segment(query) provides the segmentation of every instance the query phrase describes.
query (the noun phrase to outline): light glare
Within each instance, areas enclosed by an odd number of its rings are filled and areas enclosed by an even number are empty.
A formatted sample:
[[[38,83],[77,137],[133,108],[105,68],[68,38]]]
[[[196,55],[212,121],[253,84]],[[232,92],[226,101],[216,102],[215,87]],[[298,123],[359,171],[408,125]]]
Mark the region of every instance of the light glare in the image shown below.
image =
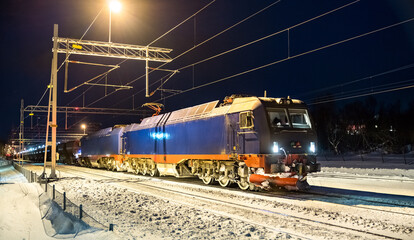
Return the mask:
[[[278,153],[279,151],[279,147],[278,142],[273,142],[273,151],[274,153]]]
[[[310,150],[313,154],[314,152],[315,154],[316,150],[315,142],[310,142]]]
[[[112,1],[109,3],[110,9],[111,11],[117,13],[121,11],[122,7],[121,3],[118,1]]]

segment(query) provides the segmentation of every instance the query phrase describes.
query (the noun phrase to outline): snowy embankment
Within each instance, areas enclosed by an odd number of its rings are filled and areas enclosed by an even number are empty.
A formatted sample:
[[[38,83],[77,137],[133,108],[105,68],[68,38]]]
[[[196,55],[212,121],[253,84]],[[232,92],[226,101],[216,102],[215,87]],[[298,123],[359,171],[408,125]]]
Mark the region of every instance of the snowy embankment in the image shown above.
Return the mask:
[[[69,214],[65,213],[44,194],[38,195],[43,191],[37,183],[28,183],[24,176],[14,169],[13,166],[0,166],[0,204],[1,208],[0,223],[0,238],[12,240],[15,239],[48,239],[65,238],[70,239],[74,238],[79,239],[117,239],[117,236],[112,233],[97,229],[93,229],[89,227]]]
[[[82,203],[86,212],[105,225],[111,223],[115,224],[115,231],[123,239],[289,239],[379,239],[378,236],[371,236],[365,232],[380,234],[403,239],[412,239],[413,235],[414,209],[391,206],[381,203],[366,202],[348,198],[340,199],[338,203],[333,203],[331,198],[317,195],[301,194],[286,192],[258,193],[241,191],[236,188],[223,188],[219,186],[205,186],[196,179],[187,179],[180,181],[174,178],[153,178],[117,172],[68,166],[58,166],[58,171],[62,178],[54,183],[59,191],[65,191],[69,199],[77,204]],[[40,166],[26,165],[31,171],[41,171]],[[348,229],[357,229],[356,232]]]
[[[318,155],[317,161],[322,165],[322,172],[337,173],[342,173],[358,175],[376,176],[380,176],[396,178],[400,177],[405,178],[414,179],[414,158],[413,154],[400,155],[382,155],[379,153],[370,153],[368,154],[356,154],[334,155]]]
[[[218,186],[205,186],[196,179],[187,179],[180,181],[174,178],[153,178],[131,174],[70,166],[58,165],[57,169],[60,179],[53,183],[60,192],[66,192],[67,197],[77,205],[82,204],[85,211],[104,225],[115,224],[114,230],[121,239],[382,239],[376,235],[368,235],[372,233],[404,239],[414,239],[414,209],[380,203],[359,201],[345,198],[334,204],[331,197],[286,192],[258,193],[241,191],[236,188],[222,188]],[[43,167],[28,164],[24,167],[40,174]],[[104,239],[106,236],[90,235],[95,233],[85,233],[76,237],[93,236],[85,239]],[[333,168],[341,169],[341,165]],[[336,183],[344,181],[336,179]],[[29,239],[47,239],[47,238],[33,238]],[[175,190],[184,194],[174,193]],[[328,174],[326,172],[316,174]]]
[[[360,155],[356,154],[350,154],[330,156],[324,155],[320,155],[317,159],[321,166],[321,172],[309,174],[308,182],[313,186],[352,190],[370,192],[409,196],[414,196],[414,161],[413,154],[399,155],[382,155],[378,153],[372,153]]]

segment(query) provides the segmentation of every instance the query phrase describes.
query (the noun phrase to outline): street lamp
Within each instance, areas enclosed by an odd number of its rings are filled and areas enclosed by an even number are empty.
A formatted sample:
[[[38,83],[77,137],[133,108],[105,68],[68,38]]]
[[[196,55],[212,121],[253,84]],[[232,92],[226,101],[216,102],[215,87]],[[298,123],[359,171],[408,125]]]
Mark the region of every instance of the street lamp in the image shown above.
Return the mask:
[[[86,126],[85,124],[84,124],[82,124],[81,127],[83,129],[84,133],[85,136]]]
[[[109,2],[109,42],[111,42],[111,15],[112,11],[116,13],[120,12],[122,7],[121,3],[115,0]]]

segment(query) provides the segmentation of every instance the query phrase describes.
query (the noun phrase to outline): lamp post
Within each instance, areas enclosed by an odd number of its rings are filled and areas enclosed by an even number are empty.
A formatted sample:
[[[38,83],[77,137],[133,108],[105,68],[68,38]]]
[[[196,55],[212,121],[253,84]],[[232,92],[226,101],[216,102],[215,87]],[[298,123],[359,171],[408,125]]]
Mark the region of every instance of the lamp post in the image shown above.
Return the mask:
[[[83,134],[86,135],[85,130],[86,132],[86,125],[84,124],[82,124],[81,127],[83,130],[84,131]]]
[[[111,15],[112,11],[116,13],[120,12],[120,11],[122,7],[120,2],[114,0],[109,3],[109,42],[111,42]]]

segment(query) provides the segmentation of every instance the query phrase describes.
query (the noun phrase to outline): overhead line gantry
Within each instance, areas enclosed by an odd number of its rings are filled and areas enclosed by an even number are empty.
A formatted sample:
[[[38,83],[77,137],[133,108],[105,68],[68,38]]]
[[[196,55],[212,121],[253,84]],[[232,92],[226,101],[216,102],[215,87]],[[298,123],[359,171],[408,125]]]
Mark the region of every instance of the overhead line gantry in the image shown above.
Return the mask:
[[[110,42],[93,41],[78,39],[62,38],[58,37],[58,25],[54,24],[53,47],[52,51],[53,53],[50,90],[49,102],[47,107],[49,120],[50,112],[52,112],[52,122],[47,121],[46,140],[46,147],[51,144],[51,161],[52,159],[50,178],[56,178],[55,167],[56,169],[56,140],[57,118],[57,83],[58,61],[58,53],[62,53],[66,54],[65,62],[66,66],[65,79],[65,86],[67,86],[67,70],[69,57],[71,54],[91,56],[138,60],[145,60],[146,64],[146,97],[149,97],[148,80],[149,61],[162,62],[169,62],[173,60],[167,55],[173,50],[171,49],[137,45],[123,44]],[[48,141],[49,126],[52,128],[52,142]],[[125,89],[125,86],[117,86]]]

